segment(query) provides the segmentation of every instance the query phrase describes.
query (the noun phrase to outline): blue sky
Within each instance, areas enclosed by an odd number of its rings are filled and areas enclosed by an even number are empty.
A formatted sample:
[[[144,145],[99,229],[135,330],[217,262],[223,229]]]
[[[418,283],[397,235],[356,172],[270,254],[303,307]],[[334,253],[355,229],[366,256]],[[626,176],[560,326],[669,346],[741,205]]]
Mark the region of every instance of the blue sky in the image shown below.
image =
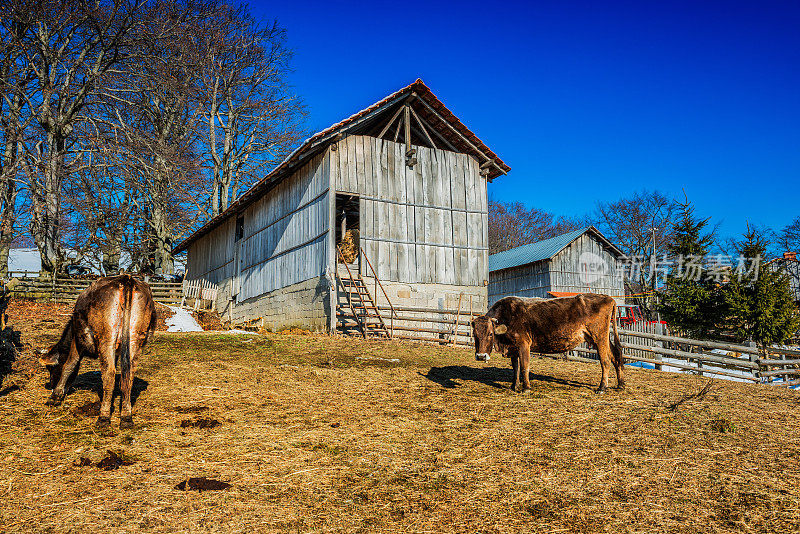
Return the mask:
[[[474,2],[432,3],[398,2],[342,3],[334,2],[272,3],[255,1],[250,6],[257,17],[276,20],[287,29],[289,45],[295,50],[293,84],[309,106],[309,130],[321,130],[420,77],[464,123],[513,168],[489,186],[490,195],[499,200],[516,200],[560,214],[575,216],[593,211],[598,201],[615,200],[640,188],[658,189],[672,196],[688,195],[700,214],[720,223],[723,236],[740,234],[746,221],[779,229],[799,215],[800,139],[800,3],[796,2],[546,2]]]

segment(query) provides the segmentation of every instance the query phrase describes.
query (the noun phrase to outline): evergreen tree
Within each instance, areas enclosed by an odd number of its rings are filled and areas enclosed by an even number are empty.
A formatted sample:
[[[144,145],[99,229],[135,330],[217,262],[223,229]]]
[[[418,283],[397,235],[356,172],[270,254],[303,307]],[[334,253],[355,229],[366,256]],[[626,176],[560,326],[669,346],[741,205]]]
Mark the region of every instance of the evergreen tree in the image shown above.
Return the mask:
[[[748,226],[742,240],[736,243],[736,249],[741,258],[745,258],[747,262],[744,267],[740,264],[732,273],[730,280],[723,289],[726,326],[732,330],[738,341],[753,340],[763,345],[786,342],[800,327],[800,316],[793,300],[788,278],[785,273],[763,262],[769,244],[764,232]]]
[[[675,263],[675,268],[667,275],[664,289],[659,294],[659,310],[668,324],[679,329],[685,335],[702,338],[708,337],[716,327],[720,318],[721,300],[718,282],[709,276],[705,258],[714,242],[714,231],[706,231],[709,219],[699,219],[695,216],[692,204],[687,200],[683,203],[678,203],[678,212],[677,219],[673,226],[673,240],[667,248],[669,256]]]

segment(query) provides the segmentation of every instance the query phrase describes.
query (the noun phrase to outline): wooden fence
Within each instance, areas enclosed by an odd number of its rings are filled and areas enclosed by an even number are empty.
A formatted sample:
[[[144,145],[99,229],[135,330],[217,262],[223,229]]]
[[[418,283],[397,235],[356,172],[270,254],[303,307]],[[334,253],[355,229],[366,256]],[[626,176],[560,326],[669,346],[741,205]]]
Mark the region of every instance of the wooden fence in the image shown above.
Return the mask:
[[[800,350],[785,349],[778,347],[759,348],[755,344],[750,345],[698,340],[683,337],[668,335],[664,325],[657,323],[638,323],[624,328],[618,328],[626,362],[640,362],[653,365],[654,369],[687,372],[703,376],[719,376],[751,382],[790,386],[800,385]],[[470,320],[482,312],[466,312],[453,309],[435,310],[407,307],[394,307],[397,313],[393,338],[465,346],[473,346]],[[597,351],[583,344],[569,353],[543,356],[581,361],[597,361]],[[380,306],[381,313],[389,312],[389,307]],[[440,314],[440,318],[430,317],[433,311]],[[580,356],[575,353],[581,353],[587,356]]]
[[[11,286],[10,291],[13,296],[19,298],[45,299],[62,303],[74,302],[80,292],[87,288],[93,280],[85,279],[59,278],[55,280],[34,277],[17,278],[18,283]],[[182,283],[165,282],[149,282],[155,301],[165,304],[174,305],[181,304],[183,289]]]
[[[699,375],[714,375],[752,382],[771,383],[784,386],[800,385],[800,351],[776,347],[760,348],[754,345],[748,345],[699,340],[624,329],[619,329],[620,336],[625,338],[623,351],[626,362],[635,361],[653,365],[656,369],[667,370],[674,369]],[[596,350],[579,346],[575,351],[597,356]],[[567,356],[567,358],[585,360],[586,358]]]
[[[183,280],[182,287],[182,297],[180,303],[181,307],[185,305],[187,300],[192,300],[194,304],[194,309],[205,309],[216,310],[216,303],[218,291],[218,286],[210,282],[201,279],[193,280]]]

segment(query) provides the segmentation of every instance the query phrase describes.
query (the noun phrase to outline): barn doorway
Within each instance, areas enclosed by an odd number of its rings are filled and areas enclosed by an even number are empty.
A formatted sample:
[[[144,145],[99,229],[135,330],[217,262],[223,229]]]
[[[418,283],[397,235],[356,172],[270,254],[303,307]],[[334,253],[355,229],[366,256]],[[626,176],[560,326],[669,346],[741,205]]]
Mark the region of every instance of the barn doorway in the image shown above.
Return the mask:
[[[360,256],[360,238],[359,234],[360,214],[360,198],[356,195],[340,194],[336,194],[335,205],[336,220],[335,218],[336,242],[337,246],[341,252],[341,255],[348,264],[356,264]]]

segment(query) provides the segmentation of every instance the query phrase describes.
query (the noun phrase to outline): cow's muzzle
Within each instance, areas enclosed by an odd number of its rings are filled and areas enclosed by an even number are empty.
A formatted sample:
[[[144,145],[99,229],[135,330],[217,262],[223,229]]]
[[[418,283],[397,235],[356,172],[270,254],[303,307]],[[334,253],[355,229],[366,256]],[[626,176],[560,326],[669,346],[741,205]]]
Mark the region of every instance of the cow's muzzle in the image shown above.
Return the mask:
[[[491,356],[487,353],[476,353],[475,357],[477,361],[489,361]]]

